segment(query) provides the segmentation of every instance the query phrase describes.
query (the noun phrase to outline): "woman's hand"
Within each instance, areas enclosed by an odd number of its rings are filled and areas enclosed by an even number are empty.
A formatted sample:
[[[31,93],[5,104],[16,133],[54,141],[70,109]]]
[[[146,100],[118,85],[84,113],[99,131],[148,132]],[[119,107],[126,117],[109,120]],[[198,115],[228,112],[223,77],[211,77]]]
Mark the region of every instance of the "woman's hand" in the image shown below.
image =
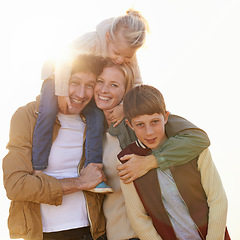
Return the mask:
[[[112,123],[114,123],[113,127],[116,127],[124,118],[123,106],[124,105],[120,104],[118,105],[112,109],[105,111],[109,113],[108,116],[108,120]]]
[[[69,107],[70,110],[72,107],[71,105],[69,96],[58,96],[58,103],[59,109],[60,109],[62,113],[66,114]]]
[[[125,184],[130,183],[136,179],[144,175],[150,170],[158,167],[157,160],[153,155],[145,156],[139,156],[134,154],[130,154],[122,157],[121,160],[128,160],[126,163],[118,165],[117,168],[120,178]]]

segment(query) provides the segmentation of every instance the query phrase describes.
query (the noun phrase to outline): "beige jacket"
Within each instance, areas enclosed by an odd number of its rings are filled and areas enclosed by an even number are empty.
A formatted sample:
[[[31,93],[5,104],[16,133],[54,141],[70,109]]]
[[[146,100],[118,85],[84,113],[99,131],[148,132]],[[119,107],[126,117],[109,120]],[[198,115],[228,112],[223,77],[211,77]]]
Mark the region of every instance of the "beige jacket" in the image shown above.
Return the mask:
[[[3,160],[3,166],[4,184],[8,198],[12,200],[9,213],[8,224],[11,238],[23,238],[29,240],[42,240],[43,236],[41,215],[40,210],[40,203],[50,204],[58,206],[62,203],[63,195],[63,191],[60,182],[55,178],[42,173],[35,175],[32,174],[33,170],[31,161],[32,157],[32,139],[34,128],[36,122],[39,103],[39,97],[38,100],[18,109],[12,117],[10,129],[10,139],[7,148],[9,152]],[[86,199],[89,218],[93,238],[96,239],[105,233],[105,219],[102,210],[102,205],[103,197],[104,196],[88,192],[84,192]],[[55,122],[53,136],[53,141],[56,139],[60,126],[59,120]]]
[[[207,197],[207,201],[209,209],[208,230],[206,240],[223,240],[225,235],[227,215],[227,210],[228,204],[227,199],[220,177],[216,168],[213,162],[209,149],[205,149],[199,156],[198,163],[198,169],[201,175],[201,183],[205,192]],[[133,183],[129,184],[125,184],[120,180],[122,192],[124,196],[126,207],[127,213],[131,224],[138,236],[142,240],[150,240],[155,239],[161,240],[162,238],[158,234],[156,230],[153,225],[151,218],[147,214],[140,199]]]

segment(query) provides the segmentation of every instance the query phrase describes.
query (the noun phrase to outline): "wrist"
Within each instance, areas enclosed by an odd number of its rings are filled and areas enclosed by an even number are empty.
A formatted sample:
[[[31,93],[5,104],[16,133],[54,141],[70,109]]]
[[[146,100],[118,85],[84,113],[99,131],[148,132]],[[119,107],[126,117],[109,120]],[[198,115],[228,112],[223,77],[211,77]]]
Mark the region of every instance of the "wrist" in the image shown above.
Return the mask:
[[[147,155],[148,165],[149,170],[156,168],[158,168],[158,165],[156,157],[153,155],[149,155],[148,157]]]
[[[77,177],[75,178],[71,178],[59,179],[60,182],[62,186],[63,192],[64,195],[76,192],[82,190],[83,186],[82,188],[81,180],[79,178],[81,177]]]

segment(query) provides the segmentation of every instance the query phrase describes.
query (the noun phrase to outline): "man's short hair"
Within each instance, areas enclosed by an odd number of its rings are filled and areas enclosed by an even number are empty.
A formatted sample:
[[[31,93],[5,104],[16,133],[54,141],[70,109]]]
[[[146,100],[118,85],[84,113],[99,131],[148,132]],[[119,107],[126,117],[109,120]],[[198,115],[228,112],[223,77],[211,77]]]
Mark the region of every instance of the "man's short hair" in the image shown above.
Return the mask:
[[[155,113],[161,114],[165,115],[166,111],[166,107],[165,102],[163,96],[159,90],[151,86],[147,85],[140,85],[136,87],[131,89],[125,96],[123,100],[123,107],[126,118],[131,122],[132,119],[138,116],[143,115],[151,115]]]
[[[71,75],[72,75],[79,72],[83,72],[88,73],[90,72],[96,75],[97,76],[102,73],[103,69],[106,64],[106,60],[103,57],[91,55],[82,54],[84,55],[78,55],[80,56],[76,57],[74,61],[73,60]]]

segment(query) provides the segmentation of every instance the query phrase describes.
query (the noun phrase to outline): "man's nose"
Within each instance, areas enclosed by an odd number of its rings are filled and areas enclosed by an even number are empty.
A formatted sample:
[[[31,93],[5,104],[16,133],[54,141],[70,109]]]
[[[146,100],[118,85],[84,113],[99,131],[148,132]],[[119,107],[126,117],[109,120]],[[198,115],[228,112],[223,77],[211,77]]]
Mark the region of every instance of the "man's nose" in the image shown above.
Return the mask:
[[[77,91],[78,92],[76,92],[78,97],[80,98],[84,98],[85,96],[85,87],[83,86],[78,86]]]

